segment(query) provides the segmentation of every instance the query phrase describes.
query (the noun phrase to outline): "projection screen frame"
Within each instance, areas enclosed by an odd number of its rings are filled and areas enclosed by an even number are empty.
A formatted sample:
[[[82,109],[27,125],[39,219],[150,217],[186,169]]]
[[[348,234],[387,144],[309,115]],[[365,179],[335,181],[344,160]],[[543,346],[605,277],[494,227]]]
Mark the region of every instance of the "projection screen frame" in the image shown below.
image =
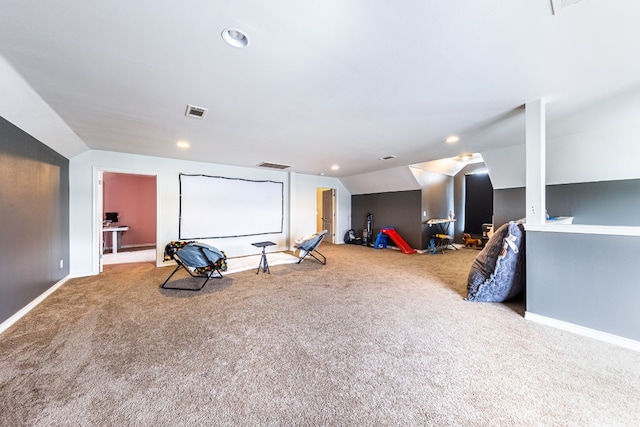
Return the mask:
[[[184,240],[228,238],[233,238],[253,236],[269,234],[278,234],[283,233],[284,217],[284,182],[280,181],[266,180],[258,180],[201,174],[189,174],[179,173],[179,194],[180,198],[179,209],[179,239]],[[210,178],[218,180],[241,181],[241,182],[263,184],[273,184],[279,187],[279,214],[272,214],[272,221],[271,226],[274,226],[274,230],[256,232],[224,234],[218,235],[197,235],[186,235],[184,224],[185,191],[183,184],[183,177],[195,177]],[[222,200],[226,194],[216,194],[211,196],[218,201]],[[254,207],[253,210],[260,211],[259,207]],[[272,194],[275,194],[275,190],[271,187]],[[272,208],[276,204],[272,203]],[[275,226],[276,221],[279,223]],[[259,213],[264,214],[264,212]]]

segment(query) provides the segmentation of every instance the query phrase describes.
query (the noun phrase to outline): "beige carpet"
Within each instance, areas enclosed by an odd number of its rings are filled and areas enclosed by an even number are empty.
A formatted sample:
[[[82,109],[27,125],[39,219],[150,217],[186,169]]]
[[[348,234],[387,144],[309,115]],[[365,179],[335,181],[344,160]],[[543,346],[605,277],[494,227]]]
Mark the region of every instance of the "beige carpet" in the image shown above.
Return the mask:
[[[134,263],[151,262],[155,264],[156,260],[156,249],[146,249],[142,250],[122,251],[115,254],[107,253],[103,254],[103,265],[125,264]],[[254,255],[250,256],[229,258],[227,263],[228,269],[225,274],[229,274],[254,269],[256,270],[261,260],[261,255]],[[267,252],[267,259],[269,266],[279,265],[298,262],[298,258],[292,255],[282,252]]]
[[[257,273],[261,260],[261,255],[230,258],[227,261],[227,270],[224,274],[230,274],[250,270],[252,270]],[[298,258],[292,255],[282,252],[275,252],[271,253],[267,253],[267,262],[269,266],[269,272],[273,266],[279,265],[296,263],[298,262]],[[261,268],[259,274],[263,274],[263,269]]]
[[[101,276],[71,280],[0,336],[0,425],[7,426],[237,426],[341,425],[356,426],[574,426],[637,425],[640,418],[640,353],[523,320],[522,300],[500,305],[464,302],[468,268],[477,252],[468,248],[437,255],[405,255],[397,251],[323,243],[319,249],[329,258],[326,267],[314,261],[272,266],[270,275],[248,270],[210,281],[201,292],[163,290],[158,287],[172,270],[147,264],[108,265]]]

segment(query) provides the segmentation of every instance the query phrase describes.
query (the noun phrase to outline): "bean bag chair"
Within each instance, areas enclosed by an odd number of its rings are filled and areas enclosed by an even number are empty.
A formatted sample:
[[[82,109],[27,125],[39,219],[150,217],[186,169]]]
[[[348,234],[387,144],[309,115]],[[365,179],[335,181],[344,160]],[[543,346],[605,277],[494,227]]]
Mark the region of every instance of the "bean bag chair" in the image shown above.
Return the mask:
[[[514,297],[524,291],[526,275],[525,266],[525,233],[522,221],[511,221],[499,228],[493,235],[473,262],[469,273],[467,285],[467,301],[490,302],[502,302]]]

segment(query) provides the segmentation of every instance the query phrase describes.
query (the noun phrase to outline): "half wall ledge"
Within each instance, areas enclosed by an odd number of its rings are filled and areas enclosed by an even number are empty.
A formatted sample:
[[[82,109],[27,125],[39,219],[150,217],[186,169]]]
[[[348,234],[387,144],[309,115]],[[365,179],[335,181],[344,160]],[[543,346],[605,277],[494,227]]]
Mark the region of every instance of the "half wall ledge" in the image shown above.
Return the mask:
[[[619,236],[633,236],[640,237],[640,226],[623,226],[603,225],[554,223],[550,222],[549,223],[538,225],[529,225],[525,224],[525,231],[542,232],[571,233],[576,234],[606,235]]]

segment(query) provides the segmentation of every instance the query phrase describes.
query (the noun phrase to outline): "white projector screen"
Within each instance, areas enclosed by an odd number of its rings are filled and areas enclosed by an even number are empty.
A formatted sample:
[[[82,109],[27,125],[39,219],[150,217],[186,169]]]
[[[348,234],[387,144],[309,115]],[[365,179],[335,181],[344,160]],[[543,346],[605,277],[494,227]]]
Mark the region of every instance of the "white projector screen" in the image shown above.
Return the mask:
[[[283,183],[272,181],[257,181],[235,178],[229,178],[216,176],[180,174],[180,204],[179,239],[195,239],[235,237],[276,233],[282,233],[284,216]]]

